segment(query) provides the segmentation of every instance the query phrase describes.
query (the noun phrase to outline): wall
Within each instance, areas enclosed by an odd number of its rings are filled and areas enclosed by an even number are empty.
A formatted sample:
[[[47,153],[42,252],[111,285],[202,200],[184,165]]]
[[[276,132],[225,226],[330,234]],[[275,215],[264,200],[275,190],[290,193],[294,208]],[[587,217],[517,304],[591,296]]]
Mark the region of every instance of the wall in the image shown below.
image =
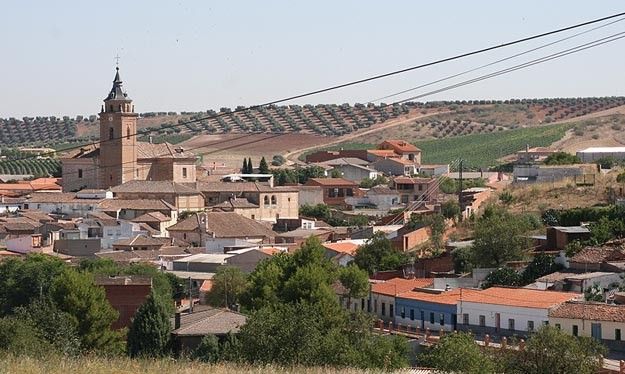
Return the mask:
[[[100,238],[94,238],[92,239],[59,239],[54,242],[54,251],[64,254],[72,256],[86,256],[91,257],[101,250]]]
[[[390,305],[395,305],[395,297],[371,292],[371,312],[376,315],[380,319],[386,322],[389,321],[394,321],[394,317],[390,313]],[[382,312],[382,303],[386,304],[385,305],[385,312],[383,316]]]
[[[416,246],[425,242],[430,239],[430,231],[428,227],[423,227],[421,228],[395,238],[392,241],[394,248],[404,251],[408,251]]]
[[[259,193],[259,215],[253,218],[257,220],[276,222],[277,218],[298,218],[299,214],[299,192],[271,192],[267,193]],[[274,196],[276,204],[271,204],[272,200]],[[265,204],[265,197],[267,197],[269,204]]]
[[[298,203],[299,207],[306,205],[315,205],[324,203],[323,196],[323,189],[318,186],[299,186],[298,199]]]
[[[200,195],[181,195],[176,197],[176,203],[175,205],[178,209],[178,211],[204,211],[204,198]]]
[[[507,331],[509,324],[509,319],[514,319],[514,331],[527,332],[528,321],[534,321],[534,330],[536,330],[542,325],[549,320],[548,315],[548,310],[546,309],[519,307],[501,305],[485,304],[463,301],[459,301],[457,306],[458,326],[463,325],[463,314],[469,314],[469,329],[480,328],[479,317],[481,315],[485,316],[485,326],[491,328],[496,328],[496,314],[500,313],[500,328]]]
[[[104,285],[103,287],[105,290],[107,299],[113,308],[119,312],[119,318],[110,326],[114,329],[119,329],[127,327],[130,327],[132,318],[138,309],[144,302],[147,298],[151,290],[151,285]]]
[[[368,178],[375,179],[378,174],[375,170],[368,170],[357,167],[350,165],[338,165],[333,168],[342,173],[343,178],[357,182],[357,183],[363,179]]]
[[[37,252],[41,250],[41,236],[26,235],[11,239],[6,239],[6,247],[8,251],[22,253]]]
[[[63,192],[70,192],[86,188],[93,189],[98,188],[98,164],[96,160],[87,158],[85,159],[62,159],[62,174]],[[79,169],[82,169],[82,178],[79,178]]]
[[[64,202],[52,203],[27,203],[29,210],[38,210],[45,213],[54,213],[67,215],[68,218],[75,218],[86,217],[91,212],[95,210],[100,200],[95,201],[91,200],[91,201],[85,199],[85,201]]]
[[[254,271],[259,262],[270,257],[270,256],[264,253],[257,250],[252,250],[244,253],[235,255],[227,259],[226,262],[228,265],[236,267],[246,273],[250,273]]]
[[[396,298],[395,303],[395,324],[400,324],[403,326],[417,327],[420,329],[424,329],[428,328],[432,330],[437,331],[442,328],[446,331],[454,331],[456,328],[455,320],[456,316],[456,305],[450,305],[424,302],[410,299]],[[431,313],[434,313],[434,323],[431,323]],[[411,319],[411,310],[414,310],[414,319]],[[443,317],[443,325],[440,324],[441,314]],[[404,311],[404,317],[402,318],[402,311]],[[421,312],[423,312],[423,321],[422,319]]]

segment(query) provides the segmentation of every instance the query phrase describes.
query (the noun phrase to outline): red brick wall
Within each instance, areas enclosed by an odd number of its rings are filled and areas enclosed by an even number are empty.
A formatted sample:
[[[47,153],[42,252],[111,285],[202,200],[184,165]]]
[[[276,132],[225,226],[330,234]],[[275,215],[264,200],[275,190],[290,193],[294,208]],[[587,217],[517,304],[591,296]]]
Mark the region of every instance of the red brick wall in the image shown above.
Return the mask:
[[[112,324],[112,329],[120,329],[126,327],[130,327],[131,320],[137,310],[144,302],[147,298],[151,289],[151,285],[104,285],[107,299],[114,309],[119,312],[119,319]]]

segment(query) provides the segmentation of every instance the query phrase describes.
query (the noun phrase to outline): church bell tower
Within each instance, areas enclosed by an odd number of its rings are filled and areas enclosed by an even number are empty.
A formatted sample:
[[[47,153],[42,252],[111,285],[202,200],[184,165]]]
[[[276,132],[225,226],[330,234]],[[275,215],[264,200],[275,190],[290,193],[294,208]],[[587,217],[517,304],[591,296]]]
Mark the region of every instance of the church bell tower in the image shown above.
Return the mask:
[[[99,117],[100,123],[99,188],[104,189],[121,184],[134,179],[137,174],[136,129],[138,115],[134,111],[132,101],[124,91],[119,73],[119,67],[117,67],[112,89],[105,99]]]

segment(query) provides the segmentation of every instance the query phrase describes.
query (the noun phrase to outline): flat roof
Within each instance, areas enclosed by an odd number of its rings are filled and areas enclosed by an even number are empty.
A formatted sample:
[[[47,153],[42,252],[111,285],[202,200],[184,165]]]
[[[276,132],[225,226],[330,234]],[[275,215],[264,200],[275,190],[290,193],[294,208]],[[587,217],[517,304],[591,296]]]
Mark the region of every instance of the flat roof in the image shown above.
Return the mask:
[[[224,263],[227,258],[234,256],[234,254],[206,253],[200,253],[202,254],[197,254],[175,260],[175,262],[184,262],[205,263]]]
[[[552,228],[558,231],[569,233],[588,233],[591,231],[585,226],[552,226]]]
[[[625,153],[625,147],[590,147],[583,150],[578,151],[578,152],[585,153],[612,153],[621,152]]]

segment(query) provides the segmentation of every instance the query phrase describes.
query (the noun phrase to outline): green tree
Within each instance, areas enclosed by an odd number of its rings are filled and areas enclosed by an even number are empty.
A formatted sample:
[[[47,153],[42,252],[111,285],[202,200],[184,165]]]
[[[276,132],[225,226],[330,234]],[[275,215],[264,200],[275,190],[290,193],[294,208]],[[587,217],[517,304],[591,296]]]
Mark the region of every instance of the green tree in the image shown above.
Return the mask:
[[[605,347],[591,338],[571,336],[554,327],[548,326],[543,326],[528,339],[525,350],[517,355],[517,360],[508,368],[510,372],[537,373],[548,373],[561,374],[570,373],[589,374],[598,372],[601,366],[599,357],[607,352]]]
[[[95,286],[93,278],[90,274],[82,273],[76,270],[67,268],[53,281],[51,293],[52,299],[58,306],[60,310],[68,314],[75,325],[81,341],[81,348],[86,351],[118,351],[120,347],[121,337],[119,333],[111,330],[111,325],[118,317],[118,312],[112,308],[106,298],[103,288]]]
[[[550,274],[561,269],[562,266],[555,263],[554,256],[551,256],[544,253],[540,253],[535,256],[522,273],[522,277],[521,281],[522,285],[526,285],[535,282],[537,278],[539,278],[545,275]]]
[[[457,220],[461,213],[461,209],[457,201],[455,200],[447,200],[441,204],[441,213],[445,218],[450,219]]]
[[[547,165],[559,165],[576,164],[581,163],[581,160],[575,155],[565,152],[557,152],[550,155],[545,159],[544,163]]]
[[[407,227],[413,229],[417,229],[426,226],[430,228],[430,242],[433,248],[437,250],[441,249],[443,245],[443,238],[446,228],[445,217],[439,213],[434,213],[436,214],[428,215],[416,214],[412,215]]]
[[[231,266],[225,266],[219,268],[212,279],[212,288],[206,296],[206,300],[209,305],[220,307],[229,307],[238,303],[241,295],[244,291],[247,285],[247,276],[239,268]]]
[[[212,334],[210,334],[203,337],[199,345],[193,352],[191,357],[194,359],[210,363],[214,363],[220,360],[220,347],[219,342],[216,336]]]
[[[388,180],[385,176],[381,175],[376,176],[378,177],[372,179],[367,177],[367,178],[362,179],[359,185],[362,188],[370,188],[374,187],[378,185],[386,185],[388,184]]]
[[[341,178],[343,174],[340,170],[336,169],[332,169],[330,175],[331,178]]]
[[[127,347],[127,353],[132,357],[161,357],[168,353],[171,329],[168,312],[166,307],[154,292],[151,292],[147,299],[137,311],[132,321],[131,327],[128,332]]]
[[[343,287],[345,287],[347,294],[345,295],[348,299],[348,305],[351,305],[352,298],[357,298],[366,296],[369,290],[369,280],[367,272],[361,269],[354,264],[349,264],[349,265],[340,269],[339,274],[339,280]]]
[[[520,286],[522,277],[517,271],[511,268],[507,267],[503,267],[497,269],[489,274],[485,279],[483,285],[482,283],[482,288],[486,289],[495,286]]]
[[[525,234],[532,228],[530,223],[527,219],[502,211],[493,208],[489,210],[485,210],[484,214],[476,221],[474,232],[474,243],[472,248],[473,256],[473,262],[476,266],[487,267],[502,267],[507,261],[520,260],[526,256],[527,249],[531,246],[529,239]]]
[[[600,302],[604,301],[603,289],[601,287],[598,283],[595,283],[591,286],[587,287],[584,291],[584,297],[586,301],[591,301]]]
[[[248,160],[247,165],[248,165],[246,174],[250,174],[254,173],[254,168],[252,162],[251,157],[248,157]]]
[[[476,344],[473,335],[466,333],[445,334],[439,342],[423,353],[418,356],[419,364],[422,366],[432,367],[446,373],[491,373],[496,372],[496,365],[492,358],[488,355]]]
[[[370,275],[377,271],[394,270],[408,263],[410,259],[406,254],[393,248],[391,241],[381,232],[377,232],[364,244],[359,246],[354,257],[354,262],[362,269],[366,270]]]
[[[259,173],[262,174],[269,174],[270,172],[269,167],[266,160],[264,156],[263,156],[260,161],[259,166]]]
[[[0,352],[6,352],[11,353],[17,356],[26,355],[34,357],[41,357],[54,350],[52,346],[42,338],[36,328],[28,321],[11,316],[9,317],[0,318]]]
[[[243,165],[241,169],[241,173],[245,174],[248,173],[248,163],[246,158],[244,158],[243,163]]]

